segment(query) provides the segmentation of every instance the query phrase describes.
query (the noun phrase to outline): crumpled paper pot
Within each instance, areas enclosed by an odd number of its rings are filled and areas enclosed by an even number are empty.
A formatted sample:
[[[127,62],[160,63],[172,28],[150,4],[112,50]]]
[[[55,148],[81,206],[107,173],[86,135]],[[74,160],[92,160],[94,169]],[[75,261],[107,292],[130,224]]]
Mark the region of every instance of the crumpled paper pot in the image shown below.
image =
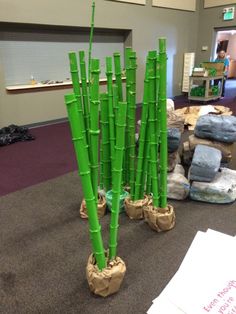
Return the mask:
[[[98,217],[99,219],[103,217],[105,215],[106,209],[106,198],[103,196],[99,195],[98,203],[97,214],[98,212]],[[87,209],[85,200],[83,199],[81,203],[80,210],[80,217],[84,219],[88,219]]]
[[[173,206],[172,206],[168,204],[166,208],[154,208],[153,205],[149,205],[144,208],[144,216],[145,220],[153,230],[159,232],[171,230],[175,225],[175,221],[176,219],[174,210]]]
[[[126,271],[126,267],[124,261],[120,257],[116,257],[113,261],[109,262],[108,266],[100,272],[97,266],[93,255],[92,253],[89,257],[86,269],[86,275],[90,290],[95,294],[104,297],[106,297],[117,292],[120,288]]]
[[[144,199],[133,201],[128,197],[125,200],[125,210],[130,219],[144,219],[143,208],[148,205],[149,199],[146,195],[144,198]]]

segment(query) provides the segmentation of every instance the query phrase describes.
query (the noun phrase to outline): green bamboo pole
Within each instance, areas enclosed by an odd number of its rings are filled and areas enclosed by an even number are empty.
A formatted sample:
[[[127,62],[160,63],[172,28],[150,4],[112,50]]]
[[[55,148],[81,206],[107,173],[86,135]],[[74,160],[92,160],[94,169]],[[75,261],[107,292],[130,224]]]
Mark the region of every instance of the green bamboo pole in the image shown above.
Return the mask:
[[[144,84],[144,91],[142,107],[141,123],[139,139],[139,147],[137,161],[136,177],[135,186],[135,193],[134,200],[136,200],[143,199],[144,195],[143,196],[144,187],[142,187],[142,176],[144,172],[145,174],[145,169],[143,169],[144,163],[144,157],[146,142],[146,136],[148,113],[149,86],[148,77],[148,59],[146,62],[146,68]]]
[[[76,53],[74,52],[69,52],[70,70],[73,88],[73,91],[76,97],[77,101],[77,107],[79,111],[83,112],[82,105],[82,99],[80,90],[80,86],[79,73],[77,63]],[[81,122],[84,134],[84,137],[85,143],[87,143],[86,134],[86,132],[84,126],[84,121],[83,116],[84,115],[80,116],[81,121],[79,122],[80,124]]]
[[[150,175],[150,173],[148,173],[148,168],[150,156],[150,147],[149,143],[150,133],[150,129],[147,124],[145,138],[145,142],[144,146],[145,148],[143,164],[142,168],[143,170],[141,180],[140,195],[143,196],[146,191],[146,195],[147,194],[151,193],[151,181],[148,179],[148,175]],[[148,119],[148,114],[147,116],[147,121]]]
[[[132,48],[128,47],[126,47],[125,52],[125,62],[126,82],[126,92],[127,112],[127,123],[126,132],[125,143],[124,170],[125,182],[129,187],[130,185],[130,181],[129,162],[129,157],[130,143],[129,128],[130,122],[129,124],[130,110],[130,91],[129,93],[130,87],[130,53],[132,52]]]
[[[99,103],[100,105],[99,96],[99,75],[100,71],[99,66],[99,60],[97,59],[92,59],[91,62],[91,74],[90,99],[91,97],[90,106],[90,130],[91,140],[90,138],[91,146],[91,167],[92,183],[95,196],[96,194],[97,196],[98,184],[98,154],[99,132]]]
[[[159,93],[160,89],[160,59],[159,54],[157,54],[156,65],[156,94],[157,112],[157,118],[156,116],[157,122],[156,128],[157,132],[157,142],[159,146],[160,140],[160,120],[161,122],[160,113],[160,101],[159,103],[160,97]]]
[[[103,175],[103,182],[105,191],[106,191],[110,190],[111,186],[111,166],[110,151],[109,130],[109,124],[108,120],[109,114],[109,103],[108,99],[109,97],[107,93],[103,93],[100,95],[101,105],[101,122],[100,120],[101,126],[101,139],[102,155]]]
[[[109,249],[109,256],[110,260],[115,259],[117,252],[117,244],[118,230],[119,212],[120,194],[120,190],[122,178],[122,168],[124,148],[125,136],[126,117],[127,107],[127,102],[119,102],[119,106],[117,115],[116,128],[116,132],[117,136],[116,140],[115,155],[113,174],[114,177],[112,191],[112,200],[111,219],[110,226]]]
[[[113,89],[112,74],[113,76],[112,67],[112,57],[106,57],[106,66],[107,86],[108,97],[109,111],[109,124],[110,144],[111,164],[112,169],[113,167],[114,158],[115,152],[115,129],[114,120],[113,101]]]
[[[93,0],[92,5],[92,11],[91,22],[90,33],[89,50],[89,57],[88,66],[89,66],[88,70],[88,74],[89,82],[91,81],[91,63],[92,47],[93,39],[94,27],[94,23],[95,7],[95,0]],[[90,85],[89,83],[89,87],[90,89]]]
[[[100,173],[99,179],[100,177],[99,182],[99,186],[100,190],[103,190],[104,188],[104,157],[102,145],[100,147],[100,171],[99,175]]]
[[[114,117],[114,121],[118,120],[117,119],[118,104],[119,100],[118,95],[118,88],[116,84],[113,84],[113,107]]]
[[[123,95],[122,82],[122,78],[121,61],[120,54],[121,53],[117,52],[113,54],[114,59],[115,73],[116,83],[118,87],[118,93],[119,101],[123,101]]]
[[[129,164],[130,180],[130,184],[131,192],[130,190],[131,199],[134,200],[135,186],[135,138],[136,116],[136,71],[137,67],[136,62],[136,52],[131,51],[133,52],[130,52],[130,86],[129,90],[130,94],[129,118],[129,135],[130,141],[129,139],[130,144],[129,149]]]
[[[147,173],[146,194],[149,195],[152,191],[152,177],[151,173],[152,173],[150,158],[150,139],[149,141],[149,154],[147,160]]]
[[[159,207],[159,192],[158,179],[157,156],[157,149],[156,126],[156,55],[156,51],[149,51],[148,56],[149,69],[148,73],[149,85],[149,116],[150,138],[150,159],[151,167],[152,185],[153,201],[153,205],[155,208]]]
[[[76,98],[74,94],[65,95],[65,99],[71,130],[79,171],[80,178],[88,212],[88,217],[90,236],[92,244],[92,248],[98,267],[100,271],[106,267],[106,262],[103,243],[101,233],[101,226],[100,226],[97,214],[96,196],[94,194],[91,182],[89,163],[88,153],[83,141],[83,131],[82,126],[79,122],[81,117],[82,112],[77,111],[77,103]]]
[[[86,132],[86,136],[88,145],[90,146],[89,124],[89,102],[88,97],[87,80],[86,67],[85,56],[85,52],[83,51],[79,51],[80,69],[81,77],[82,93],[83,105],[84,117],[84,121]]]
[[[166,96],[167,74],[167,65],[166,42],[166,38],[160,38],[159,41],[160,68],[160,99],[161,121],[161,127],[160,136],[161,140],[160,149],[160,184],[161,188],[160,199],[160,204],[161,208],[167,208],[167,166],[168,160],[167,137],[167,119],[166,100]]]

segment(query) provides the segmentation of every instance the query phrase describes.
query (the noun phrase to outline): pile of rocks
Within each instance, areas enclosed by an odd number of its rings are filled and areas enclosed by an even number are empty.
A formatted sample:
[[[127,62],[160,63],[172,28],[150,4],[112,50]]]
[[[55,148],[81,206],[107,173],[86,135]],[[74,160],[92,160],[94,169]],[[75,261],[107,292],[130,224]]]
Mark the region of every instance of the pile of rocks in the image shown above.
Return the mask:
[[[228,116],[204,115],[198,119],[193,135],[189,137],[188,144],[184,143],[185,155],[185,161],[187,160],[186,155],[186,147],[188,148],[189,160],[191,160],[191,154],[193,154],[192,161],[189,171],[189,178],[191,182],[190,195],[190,199],[213,203],[225,203],[234,202],[236,198],[236,171],[228,169],[224,167],[232,158],[232,153],[233,143],[236,142],[236,116]]]

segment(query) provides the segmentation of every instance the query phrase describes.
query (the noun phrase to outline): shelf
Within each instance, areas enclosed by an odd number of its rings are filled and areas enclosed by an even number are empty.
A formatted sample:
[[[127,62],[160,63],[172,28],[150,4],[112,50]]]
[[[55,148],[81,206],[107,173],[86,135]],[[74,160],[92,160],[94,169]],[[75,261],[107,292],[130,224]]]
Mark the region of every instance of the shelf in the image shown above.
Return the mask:
[[[189,83],[188,100],[192,100],[206,102],[219,99],[221,97],[222,89],[223,77],[222,75],[220,76],[208,77],[200,76],[202,77],[190,76],[189,79]],[[192,96],[191,93],[192,88],[194,84],[192,83],[195,81],[201,81],[198,83],[202,84],[200,86],[205,88],[204,91],[204,96]],[[213,95],[211,94],[210,85],[210,81],[212,81],[213,80],[221,80],[220,89],[218,95]]]
[[[22,92],[29,92],[47,89],[53,90],[51,89],[56,89],[71,88],[72,86],[72,82],[69,80],[61,83],[45,84],[39,83],[32,85],[28,84],[22,85],[16,85],[6,86],[6,88],[7,92],[11,93]],[[105,78],[101,78],[99,82],[100,82],[100,85],[103,85],[107,83],[107,79]],[[121,81],[125,81],[127,77],[123,77]],[[115,79],[116,78],[113,78],[113,82]]]
[[[188,99],[190,100],[194,100],[207,102],[207,101],[219,99],[221,96],[217,95],[219,96],[210,96],[206,97],[194,96],[189,96]]]

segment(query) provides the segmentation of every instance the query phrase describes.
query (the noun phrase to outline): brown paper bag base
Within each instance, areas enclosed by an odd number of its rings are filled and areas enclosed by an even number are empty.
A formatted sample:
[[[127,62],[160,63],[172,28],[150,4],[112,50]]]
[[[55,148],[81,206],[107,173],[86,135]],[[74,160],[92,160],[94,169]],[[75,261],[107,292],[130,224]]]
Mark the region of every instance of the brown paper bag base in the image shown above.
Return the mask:
[[[104,297],[106,297],[117,292],[121,285],[126,271],[126,267],[124,262],[121,258],[117,257],[109,263],[107,267],[100,272],[97,266],[93,255],[92,253],[89,257],[86,269],[86,275],[90,290],[95,294]]]
[[[125,199],[125,203],[124,201],[125,206],[125,210],[130,219],[143,219],[144,217],[143,210],[148,204],[149,200],[147,196],[145,196],[144,199],[135,201],[132,201],[129,197]]]
[[[166,208],[154,208],[153,205],[146,206],[144,209],[144,214],[145,220],[153,230],[159,232],[171,230],[175,225],[175,214],[173,206],[172,206],[168,204]]]
[[[106,209],[106,200],[104,196],[99,195],[98,204],[98,210],[97,208],[98,217],[99,219],[103,217],[105,215]],[[86,204],[85,200],[83,199],[81,203],[80,210],[80,217],[83,219],[88,219]]]

